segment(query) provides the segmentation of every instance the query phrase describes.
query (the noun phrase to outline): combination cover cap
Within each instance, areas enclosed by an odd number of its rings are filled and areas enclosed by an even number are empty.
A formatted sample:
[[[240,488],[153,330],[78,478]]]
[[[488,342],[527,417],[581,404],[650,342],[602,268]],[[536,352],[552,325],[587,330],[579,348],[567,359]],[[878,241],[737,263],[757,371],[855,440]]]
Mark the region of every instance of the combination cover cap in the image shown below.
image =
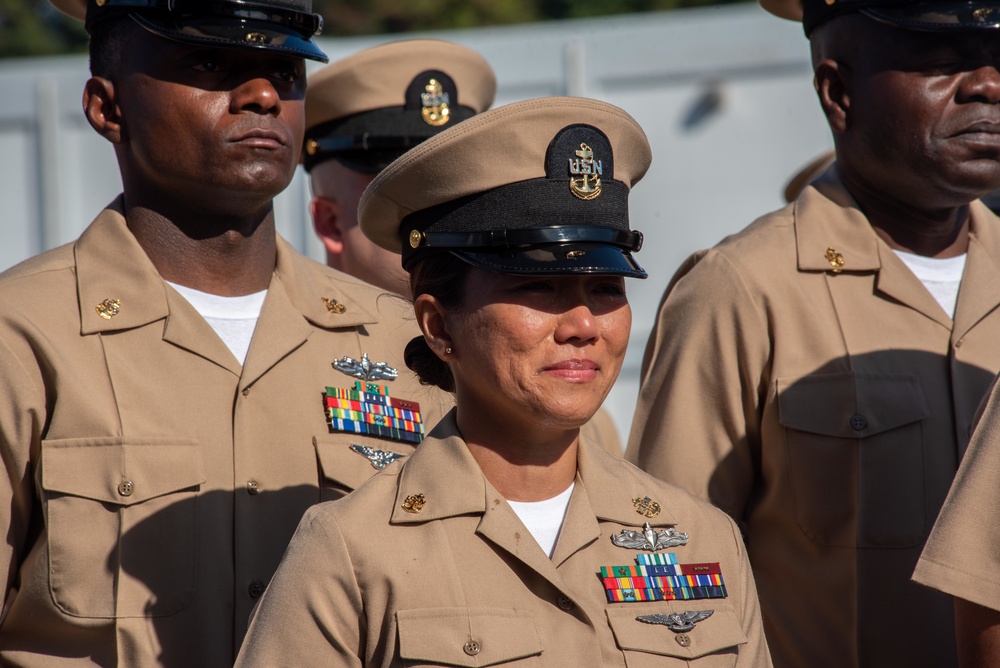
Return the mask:
[[[482,56],[467,47],[441,40],[415,39],[387,43],[363,50],[327,66],[310,77],[306,102],[306,128],[303,161],[307,170],[322,161],[336,158],[358,171],[376,173],[407,150],[444,130],[489,108],[494,99],[497,85],[494,72]]]
[[[994,30],[1000,28],[1000,0],[977,0],[961,2],[951,1],[945,2],[935,1],[915,2],[911,0],[759,0],[761,6],[772,14],[794,21],[801,21],[807,36],[819,25],[835,17],[849,13],[860,12],[874,19],[903,29],[923,31],[949,31]]]
[[[312,12],[312,0],[266,0],[262,2],[250,2],[242,0],[49,0],[57,9],[74,18],[85,21],[88,31],[99,21],[114,16],[129,15],[145,29],[167,39],[204,46],[251,48],[278,52],[324,62],[329,58],[313,43],[312,37],[321,33],[323,22],[321,15]]]
[[[402,156],[374,178],[361,199],[359,209],[361,230],[378,246],[401,254],[404,268],[433,253],[448,252],[477,267],[501,273],[522,274],[610,274],[646,278],[646,273],[631,256],[642,245],[642,234],[629,228],[628,199],[631,188],[646,173],[651,161],[650,145],[640,126],[629,114],[611,104],[583,98],[558,97],[529,100],[489,110],[432,138]]]

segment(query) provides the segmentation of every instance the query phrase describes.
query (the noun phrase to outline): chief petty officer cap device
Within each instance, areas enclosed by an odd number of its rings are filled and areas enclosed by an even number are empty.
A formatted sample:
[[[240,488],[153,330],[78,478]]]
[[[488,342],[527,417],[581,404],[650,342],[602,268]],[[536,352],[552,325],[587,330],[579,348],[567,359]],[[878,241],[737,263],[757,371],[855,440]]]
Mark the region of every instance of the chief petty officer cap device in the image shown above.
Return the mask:
[[[758,0],[763,8],[779,17],[802,22],[807,36],[819,25],[838,16],[858,12],[878,21],[903,29],[921,31],[948,31],[995,30],[1000,28],[1000,0],[976,1],[916,2],[905,0]]]
[[[239,47],[266,50],[326,62],[328,58],[312,41],[313,36],[321,34],[323,17],[311,11],[312,0],[268,0],[264,2],[248,2],[241,0],[49,0],[57,9],[74,18],[85,21],[88,32],[97,22],[113,16],[126,14],[151,33],[179,42],[215,47]]]
[[[310,76],[306,101],[306,129],[303,156],[304,166],[308,172],[318,163],[335,158],[356,172],[377,173],[407,150],[427,139],[488,108],[493,102],[497,85],[493,69],[479,54],[469,48],[445,41],[430,39],[414,39],[388,43],[365,49],[334,63]]]
[[[431,254],[447,252],[479,268],[507,274],[608,274],[644,278],[648,275],[631,256],[642,244],[642,233],[629,229],[628,198],[632,186],[646,173],[652,157],[647,139],[637,122],[622,109],[590,99],[561,97],[528,100],[484,112],[424,142],[384,169],[366,189],[359,206],[361,230],[378,246],[402,255],[403,268],[409,269],[414,262]]]

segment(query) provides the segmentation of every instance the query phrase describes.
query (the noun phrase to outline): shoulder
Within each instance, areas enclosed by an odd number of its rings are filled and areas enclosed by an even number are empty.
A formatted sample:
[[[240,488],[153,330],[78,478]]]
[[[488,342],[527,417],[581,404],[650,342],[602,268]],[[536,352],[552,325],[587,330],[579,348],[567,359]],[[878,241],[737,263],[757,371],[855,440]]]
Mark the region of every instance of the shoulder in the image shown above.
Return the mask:
[[[0,290],[5,292],[32,291],[43,285],[47,282],[56,281],[64,282],[75,265],[73,253],[73,244],[67,244],[28,259],[0,273]]]

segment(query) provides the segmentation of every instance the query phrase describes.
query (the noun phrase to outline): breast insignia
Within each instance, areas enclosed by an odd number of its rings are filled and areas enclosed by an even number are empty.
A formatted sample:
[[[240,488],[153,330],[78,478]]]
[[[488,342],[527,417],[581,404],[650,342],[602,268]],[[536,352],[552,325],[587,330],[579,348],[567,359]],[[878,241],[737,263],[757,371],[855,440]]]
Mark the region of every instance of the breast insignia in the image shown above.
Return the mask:
[[[389,388],[385,385],[358,380],[351,388],[325,387],[324,404],[327,421],[331,432],[344,432],[419,444],[424,436],[425,430],[419,403],[389,396]]]
[[[676,633],[682,633],[693,630],[696,624],[712,615],[715,610],[708,610],[698,611],[692,610],[683,612],[661,613],[637,616],[636,620],[646,623],[664,625],[670,630]]]
[[[643,525],[642,532],[624,529],[618,534],[611,536],[611,540],[616,546],[625,548],[654,551],[687,544],[690,536],[685,532],[678,532],[673,527],[656,531],[648,522]]]
[[[388,465],[394,461],[405,457],[405,455],[383,450],[377,450],[369,446],[364,446],[356,444],[351,444],[349,449],[367,458],[373,467],[378,470],[384,469]]]
[[[677,555],[673,553],[639,554],[632,565],[600,566],[600,575],[609,603],[672,600],[691,600],[727,597],[727,591],[719,563],[702,563],[680,564]]]
[[[383,362],[372,363],[365,352],[360,361],[347,356],[333,362],[334,368],[350,376],[367,381],[374,380],[395,380],[398,376],[398,372],[395,368],[389,367],[387,363]]]

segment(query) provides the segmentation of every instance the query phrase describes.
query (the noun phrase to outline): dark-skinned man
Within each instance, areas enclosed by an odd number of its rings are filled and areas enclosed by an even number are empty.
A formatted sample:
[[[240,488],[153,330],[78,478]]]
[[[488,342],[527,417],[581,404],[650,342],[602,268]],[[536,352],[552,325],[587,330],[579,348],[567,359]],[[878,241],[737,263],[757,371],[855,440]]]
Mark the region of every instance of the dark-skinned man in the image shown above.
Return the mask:
[[[811,44],[817,94],[832,131],[838,160],[789,205],[687,261],[670,285],[648,346],[628,456],[648,471],[714,502],[742,523],[756,577],[770,646],[777,666],[951,666],[956,664],[951,600],[908,580],[967,443],[976,408],[1000,364],[1000,221],[975,198],[1000,186],[1000,42],[993,5],[985,3],[906,3],[871,0],[764,0],[766,8],[782,17],[802,20]]]
[[[398,298],[304,258],[276,235],[272,198],[287,186],[298,163],[304,128],[305,59],[326,60],[311,39],[321,25],[308,0],[274,0],[251,6],[239,2],[55,0],[58,8],[85,21],[91,36],[91,73],[83,95],[84,112],[93,128],[113,145],[121,171],[124,193],[103,211],[76,242],[28,261],[0,275],[0,454],[6,474],[0,481],[2,602],[0,664],[7,666],[231,666],[245,631],[250,610],[271,577],[300,516],[312,503],[344,495],[392,459],[412,451],[428,421],[436,421],[447,402],[421,387],[401,362],[404,345],[417,333]]]

